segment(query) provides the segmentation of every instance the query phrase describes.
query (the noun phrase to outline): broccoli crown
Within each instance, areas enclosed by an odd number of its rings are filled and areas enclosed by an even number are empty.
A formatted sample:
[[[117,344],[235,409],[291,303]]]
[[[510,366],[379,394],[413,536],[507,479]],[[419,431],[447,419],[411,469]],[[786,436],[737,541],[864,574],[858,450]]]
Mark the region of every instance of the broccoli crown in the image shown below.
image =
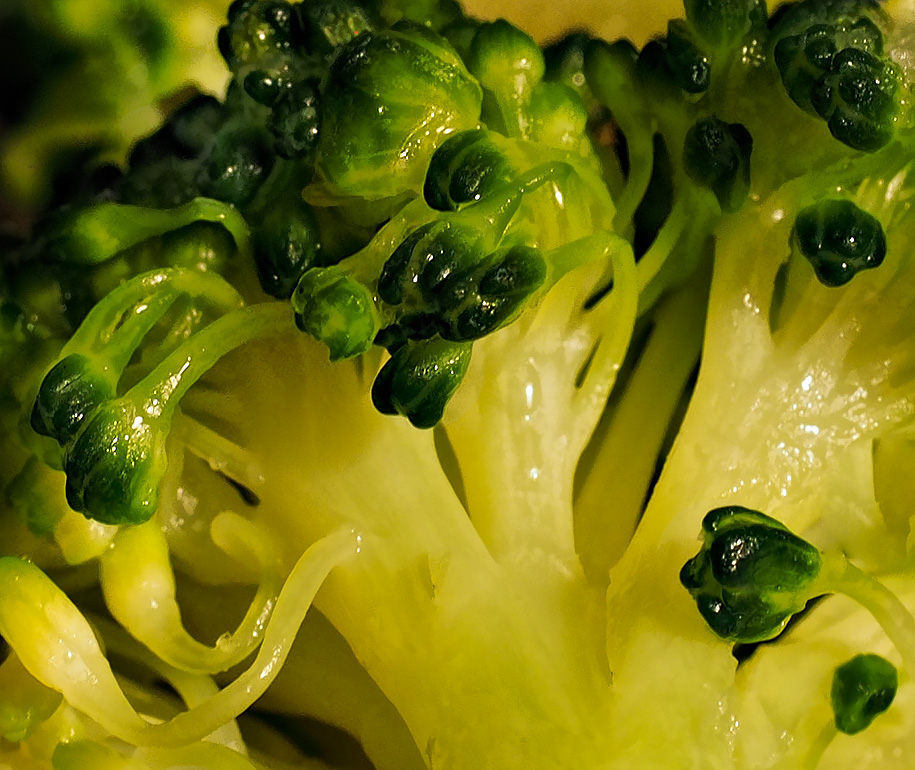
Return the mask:
[[[682,13],[639,44],[575,30],[546,45],[506,19],[481,21],[448,0],[234,0],[211,31],[227,87],[189,86],[155,102],[160,125],[132,133],[129,151],[82,152],[28,223],[0,236],[0,767],[325,767],[305,754],[302,724],[329,723],[316,742],[356,739],[376,770],[730,767],[884,766],[899,730],[879,713],[909,714],[896,681],[915,672],[911,524],[915,313],[910,32],[893,5],[861,0],[797,0],[770,10],[762,0],[685,0]],[[168,62],[176,25],[201,23],[184,4],[174,17],[154,12],[164,0],[72,0],[47,12],[89,49],[121,49],[79,27],[123,28],[136,52],[116,59],[137,81]]]

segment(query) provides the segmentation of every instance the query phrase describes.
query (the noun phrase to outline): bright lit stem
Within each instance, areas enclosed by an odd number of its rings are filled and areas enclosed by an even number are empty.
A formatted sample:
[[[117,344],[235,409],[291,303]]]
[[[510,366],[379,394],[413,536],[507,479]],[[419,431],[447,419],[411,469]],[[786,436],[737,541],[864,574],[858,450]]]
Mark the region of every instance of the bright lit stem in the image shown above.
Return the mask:
[[[721,213],[711,193],[694,189],[692,185],[686,184],[674,201],[671,211],[649,248],[637,264],[640,313],[647,311],[670,285],[687,276],[697,265],[705,240],[711,232],[712,221]],[[676,264],[672,264],[674,252],[677,256]]]
[[[628,546],[642,513],[644,503],[669,426],[688,379],[698,361],[704,322],[704,296],[693,284],[663,302],[657,309],[648,341],[615,408],[575,502],[576,530],[579,554],[587,572],[604,581],[611,568]]]
[[[106,655],[117,655],[141,664],[166,681],[177,693],[188,708],[193,708],[202,704],[219,691],[217,686],[211,677],[180,670],[170,665],[155,654],[139,646],[120,626],[104,617],[92,615],[87,617],[92,626],[101,637],[104,643]],[[246,747],[236,722],[231,720],[206,737],[207,741],[227,747],[242,754],[246,754]]]
[[[135,245],[152,238],[198,222],[210,222],[220,224],[230,233],[242,258],[248,258],[251,249],[250,232],[244,219],[234,206],[214,199],[198,197],[181,206],[168,209],[159,209],[107,202],[95,204],[76,215],[74,221],[69,222],[65,237],[76,244],[76,248],[67,248],[66,253],[68,258],[79,264],[96,265]]]
[[[225,671],[244,660],[260,642],[282,584],[283,571],[277,548],[264,530],[241,516],[226,512],[215,518],[211,526],[211,535],[218,546],[242,564],[255,563],[260,577],[257,592],[246,614],[234,632],[223,634],[212,647],[200,643],[185,630],[176,596],[175,576],[171,566],[167,541],[159,523],[154,519],[144,525],[121,528],[111,545],[100,558],[100,581],[106,603],[114,618],[139,641],[155,652],[166,663],[180,670],[198,673],[214,673]]]
[[[172,435],[176,438],[192,453],[209,464],[212,470],[236,482],[256,494],[265,482],[264,471],[254,454],[211,428],[188,416],[186,412],[187,401],[183,401],[183,411],[177,414],[174,421]],[[232,411],[214,411],[209,413],[214,417],[232,421]],[[205,403],[212,399],[223,404],[222,394],[207,393],[202,399]],[[237,410],[238,406],[237,401],[231,400]]]
[[[817,735],[804,754],[803,759],[799,761],[798,765],[801,770],[816,770],[820,766],[820,762],[824,754],[831,744],[839,732],[831,719]]]
[[[177,747],[197,741],[219,729],[252,705],[266,690],[281,669],[298,630],[317,593],[330,571],[356,553],[356,540],[351,532],[341,530],[316,542],[305,551],[292,570],[278,598],[275,611],[264,632],[264,642],[251,666],[229,685],[192,708],[163,723],[150,724],[133,709],[119,685],[88,621],[69,599],[43,572],[29,562],[13,557],[0,558],[0,634],[17,653],[28,671],[45,685],[62,693],[70,705],[92,718],[114,736],[137,746]]]
[[[454,411],[460,417],[445,424],[458,454],[473,524],[497,562],[546,562],[570,574],[580,571],[575,547],[571,507],[575,464],[593,429],[629,343],[636,313],[635,268],[629,244],[611,233],[597,233],[545,254],[555,276],[565,274],[573,267],[612,266],[613,289],[594,309],[584,310],[585,296],[578,296],[578,286],[560,280],[530,315],[481,343],[479,362],[471,365],[467,383],[486,378],[480,390],[465,387],[464,399],[471,393],[476,402],[472,408],[458,403]],[[500,361],[491,374],[485,359]],[[516,447],[510,454],[503,451],[505,446]],[[479,435],[488,437],[481,445]]]
[[[122,371],[145,336],[167,311],[169,306],[182,294],[205,299],[218,311],[226,312],[241,306],[241,297],[233,287],[219,276],[181,268],[173,268],[145,273],[113,290],[94,306],[60,353],[60,359],[72,353],[99,355],[112,361],[112,366]]]
[[[879,581],[850,563],[842,554],[824,554],[823,567],[814,587],[821,592],[842,594],[852,599],[869,612],[882,628],[901,656],[904,667],[910,678],[915,677],[915,618],[895,594]]]
[[[276,302],[249,306],[220,317],[195,334],[170,354],[145,377],[125,394],[124,399],[131,401],[151,420],[164,420],[167,426],[180,400],[192,385],[230,351],[248,342],[285,332],[291,324],[291,313],[288,304]]]

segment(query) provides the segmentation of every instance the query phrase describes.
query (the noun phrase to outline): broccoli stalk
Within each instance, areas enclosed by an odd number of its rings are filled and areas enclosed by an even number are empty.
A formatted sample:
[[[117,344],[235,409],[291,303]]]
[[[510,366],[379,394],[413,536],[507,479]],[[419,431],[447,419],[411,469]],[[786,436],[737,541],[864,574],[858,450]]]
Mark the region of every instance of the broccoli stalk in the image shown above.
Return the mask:
[[[841,753],[870,768],[894,729],[908,729],[905,682],[915,668],[906,495],[913,409],[909,90],[902,35],[881,7],[866,0],[800,1],[772,14],[756,0],[693,3],[642,49],[579,35],[544,53],[528,35],[504,21],[480,23],[450,3],[236,0],[217,39],[233,78],[224,100],[193,97],[130,153],[126,166],[88,179],[3,261],[0,394],[9,532],[0,561],[0,633],[12,651],[0,675],[23,684],[20,700],[0,692],[3,762],[47,757],[54,767],[192,765],[282,769],[284,755],[308,767],[298,749],[258,751],[244,724],[259,708],[323,720],[356,737],[377,770],[437,768],[816,767]],[[32,489],[53,477],[53,495]]]

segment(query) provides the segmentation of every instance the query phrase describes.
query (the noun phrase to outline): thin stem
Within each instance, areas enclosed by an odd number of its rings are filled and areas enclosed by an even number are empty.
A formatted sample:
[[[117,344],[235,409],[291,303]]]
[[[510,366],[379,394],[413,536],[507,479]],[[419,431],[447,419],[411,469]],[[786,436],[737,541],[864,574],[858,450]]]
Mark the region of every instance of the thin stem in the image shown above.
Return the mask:
[[[213,679],[203,674],[195,674],[175,668],[138,644],[126,633],[122,627],[104,617],[95,615],[87,615],[87,619],[101,634],[109,654],[113,653],[142,664],[163,678],[178,694],[189,709],[202,705],[219,691]],[[225,746],[243,754],[247,754],[245,744],[236,721],[233,719],[206,737],[208,741]]]
[[[177,600],[174,574],[171,566],[167,542],[158,522],[152,521],[142,526],[122,528],[100,560],[100,580],[106,603],[115,619],[168,664],[178,669],[195,673],[214,673],[225,671],[244,660],[260,642],[282,584],[282,569],[277,548],[266,533],[253,523],[235,514],[223,513],[212,522],[211,533],[215,544],[241,564],[256,563],[259,575],[257,593],[235,631],[220,638],[213,647],[200,643],[185,630]]]
[[[629,172],[626,185],[617,203],[617,213],[613,224],[617,231],[625,233],[631,225],[635,213],[647,191],[653,170],[654,152],[653,136],[646,126],[623,125],[622,116],[620,116],[620,127],[626,138],[629,158]]]
[[[897,649],[909,676],[915,676],[915,619],[895,594],[881,583],[846,560],[844,556],[828,557],[824,565],[824,584],[826,590],[845,595],[865,608],[877,621]]]
[[[230,351],[250,341],[283,333],[291,327],[292,313],[288,303],[272,302],[242,308],[216,320],[197,333],[174,351],[140,382],[128,391],[127,397],[149,407],[160,414],[173,410],[178,402],[192,385]]]
[[[630,246],[620,239],[607,238],[602,251],[602,258],[611,260],[613,271],[613,287],[608,298],[604,298],[598,308],[592,311],[591,323],[600,327],[602,334],[575,398],[579,402],[592,402],[597,398],[603,403],[608,395],[629,347],[638,311],[637,267]]]
[[[836,736],[838,731],[832,721],[824,727],[810,745],[808,750],[805,754],[801,767],[802,770],[816,770],[819,766],[824,754]]]
[[[255,493],[264,485],[265,476],[254,455],[223,435],[181,412],[174,423],[173,434],[195,455],[208,463],[211,469],[242,485]]]
[[[297,632],[328,574],[337,566],[358,553],[353,531],[339,530],[315,542],[302,554],[286,580],[263,636],[263,642],[251,666],[226,687],[195,706],[165,722],[152,725],[140,716],[128,701],[84,616],[52,581],[34,565],[14,557],[0,558],[0,575],[13,589],[0,594],[0,632],[19,656],[27,670],[42,683],[62,693],[69,704],[92,719],[113,736],[137,746],[177,747],[202,739],[234,719],[261,697],[282,669]]]
[[[588,572],[603,581],[630,541],[642,512],[644,501],[670,421],[682,395],[686,382],[698,360],[702,337],[704,305],[699,291],[691,290],[676,294],[658,309],[654,329],[619,402],[610,418],[609,425],[575,502],[577,543],[580,557]]]
[[[231,285],[218,275],[182,268],[170,268],[141,274],[110,292],[92,308],[62,351],[61,358],[69,353],[91,351],[104,352],[115,340],[121,329],[121,321],[125,313],[148,298],[167,289],[205,298],[219,310],[229,310],[240,306],[240,295]]]

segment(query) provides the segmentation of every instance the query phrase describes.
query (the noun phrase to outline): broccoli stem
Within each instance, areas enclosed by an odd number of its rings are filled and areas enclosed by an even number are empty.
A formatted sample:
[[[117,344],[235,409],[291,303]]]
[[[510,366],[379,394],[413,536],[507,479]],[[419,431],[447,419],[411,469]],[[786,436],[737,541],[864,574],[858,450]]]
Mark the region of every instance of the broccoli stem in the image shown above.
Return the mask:
[[[151,415],[156,416],[165,411],[165,405],[171,403],[173,409],[190,387],[225,355],[230,351],[250,341],[283,332],[290,324],[290,309],[286,303],[276,302],[245,307],[217,319],[194,335],[176,350],[171,353],[140,382],[128,391],[128,396],[152,407]]]
[[[661,303],[654,314],[652,331],[618,404],[614,407],[593,459],[575,501],[575,526],[579,553],[587,573],[604,583],[611,568],[628,546],[642,513],[645,500],[673,414],[682,396],[684,387],[698,360],[702,337],[705,305],[704,294],[695,284]]]
[[[242,564],[256,563],[259,574],[258,589],[245,616],[232,634],[224,631],[213,647],[200,643],[184,629],[176,596],[175,577],[169,560],[168,545],[160,524],[155,520],[139,526],[122,528],[100,560],[100,582],[107,605],[114,618],[137,639],[156,651],[161,661],[185,671],[214,673],[227,670],[245,659],[256,647],[269,620],[282,584],[283,571],[276,546],[261,528],[238,515],[226,512],[216,517],[210,527],[214,543]]]
[[[915,673],[915,620],[908,609],[892,591],[880,582],[857,567],[840,554],[827,553],[825,557],[822,579],[818,582],[823,590],[844,595],[861,605],[874,617],[896,648],[910,677]]]

